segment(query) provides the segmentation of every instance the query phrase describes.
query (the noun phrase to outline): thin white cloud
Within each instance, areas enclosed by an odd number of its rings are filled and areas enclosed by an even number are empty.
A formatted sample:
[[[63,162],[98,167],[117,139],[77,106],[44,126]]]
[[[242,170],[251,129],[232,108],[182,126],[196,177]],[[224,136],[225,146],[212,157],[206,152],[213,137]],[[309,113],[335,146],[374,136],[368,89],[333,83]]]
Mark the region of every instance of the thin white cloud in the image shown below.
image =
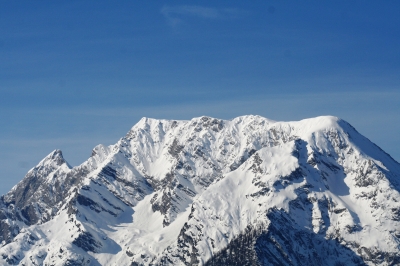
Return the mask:
[[[204,19],[227,19],[238,18],[246,13],[241,10],[234,8],[217,8],[197,6],[193,5],[173,6],[166,6],[166,5],[162,7],[161,12],[170,24],[174,26],[182,22],[185,17],[196,17]]]
[[[218,9],[198,6],[178,6],[176,7],[164,6],[161,11],[161,13],[168,17],[179,15],[188,16],[195,16],[203,18],[213,19],[218,18],[222,15],[220,11]]]

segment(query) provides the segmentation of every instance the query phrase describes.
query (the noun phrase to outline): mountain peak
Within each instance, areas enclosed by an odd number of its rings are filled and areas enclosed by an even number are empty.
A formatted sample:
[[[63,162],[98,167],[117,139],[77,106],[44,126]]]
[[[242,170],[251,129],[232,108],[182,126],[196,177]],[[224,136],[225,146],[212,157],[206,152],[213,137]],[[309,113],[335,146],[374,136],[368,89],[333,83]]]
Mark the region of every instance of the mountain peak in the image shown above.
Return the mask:
[[[57,149],[56,149],[49,154],[43,159],[39,162],[38,166],[42,166],[51,164],[55,166],[60,166],[65,163],[66,164],[70,167],[66,160],[64,158],[61,150]]]
[[[300,121],[309,121],[316,126],[327,127],[325,128],[333,127],[337,127],[339,122],[339,121],[343,120],[335,116],[325,115],[327,116],[320,116],[312,118],[310,118],[302,120]]]
[[[142,117],[131,129],[132,130],[138,129],[149,130],[149,129],[157,126],[160,124],[172,122],[174,120],[159,119],[146,117]]]

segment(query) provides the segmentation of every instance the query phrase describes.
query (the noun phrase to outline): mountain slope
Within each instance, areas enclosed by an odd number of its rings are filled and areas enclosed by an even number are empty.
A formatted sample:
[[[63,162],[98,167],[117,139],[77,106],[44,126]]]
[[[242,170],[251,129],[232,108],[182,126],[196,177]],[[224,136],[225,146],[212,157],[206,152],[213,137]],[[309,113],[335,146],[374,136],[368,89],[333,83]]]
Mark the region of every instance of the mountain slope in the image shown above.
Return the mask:
[[[315,264],[336,265],[400,265],[400,165],[346,122],[335,117],[320,117],[294,122],[277,122],[258,116],[242,116],[229,121],[206,117],[195,118],[189,121],[173,121],[144,118],[113,146],[96,146],[90,158],[78,167],[70,168],[59,150],[54,151],[29,172],[23,180],[1,198],[0,233],[2,244],[0,251],[2,263],[26,265],[269,265],[306,265]]]

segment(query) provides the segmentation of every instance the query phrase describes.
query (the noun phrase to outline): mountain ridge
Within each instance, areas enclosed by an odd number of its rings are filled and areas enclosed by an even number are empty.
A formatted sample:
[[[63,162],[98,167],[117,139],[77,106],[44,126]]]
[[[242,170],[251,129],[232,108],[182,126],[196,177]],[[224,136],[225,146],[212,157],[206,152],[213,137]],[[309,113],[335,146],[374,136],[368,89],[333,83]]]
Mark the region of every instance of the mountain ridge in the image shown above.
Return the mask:
[[[249,115],[226,120],[203,116],[189,120],[158,120],[144,117],[123,137],[113,146],[97,145],[88,160],[73,168],[65,161],[60,150],[55,150],[29,171],[25,178],[0,200],[0,235],[1,239],[0,258],[7,264],[44,265],[105,265],[113,263],[128,265],[217,265],[223,261],[233,263],[232,248],[237,253],[244,249],[250,255],[240,258],[250,265],[275,265],[280,262],[284,265],[299,265],[321,245],[333,254],[324,253],[335,263],[354,265],[394,265],[399,262],[400,222],[399,163],[341,119],[333,116],[324,116],[291,122],[278,122],[258,116]],[[281,235],[284,229],[293,228],[293,234]],[[276,221],[287,221],[288,225],[275,226]],[[293,245],[288,245],[286,238],[295,238]],[[316,256],[307,263],[319,263]],[[333,257],[334,253],[345,254],[339,258]],[[244,241],[251,244],[246,246],[240,245]]]

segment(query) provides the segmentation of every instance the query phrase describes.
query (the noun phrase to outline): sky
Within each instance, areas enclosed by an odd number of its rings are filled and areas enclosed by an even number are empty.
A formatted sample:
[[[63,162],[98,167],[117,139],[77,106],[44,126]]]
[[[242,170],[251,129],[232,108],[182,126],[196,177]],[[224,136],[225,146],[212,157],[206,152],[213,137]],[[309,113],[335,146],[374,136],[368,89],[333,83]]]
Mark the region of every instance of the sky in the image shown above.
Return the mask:
[[[22,1],[0,0],[0,194],[5,194],[24,177],[25,173],[54,149],[61,149],[66,160],[73,166],[79,165],[89,157],[94,146],[101,143],[107,145],[115,144],[142,117],[169,119],[188,119],[204,115],[225,119],[248,114],[260,115],[277,121],[291,121],[323,115],[333,115],[342,118],[400,162],[400,1],[256,1],[74,1]]]

